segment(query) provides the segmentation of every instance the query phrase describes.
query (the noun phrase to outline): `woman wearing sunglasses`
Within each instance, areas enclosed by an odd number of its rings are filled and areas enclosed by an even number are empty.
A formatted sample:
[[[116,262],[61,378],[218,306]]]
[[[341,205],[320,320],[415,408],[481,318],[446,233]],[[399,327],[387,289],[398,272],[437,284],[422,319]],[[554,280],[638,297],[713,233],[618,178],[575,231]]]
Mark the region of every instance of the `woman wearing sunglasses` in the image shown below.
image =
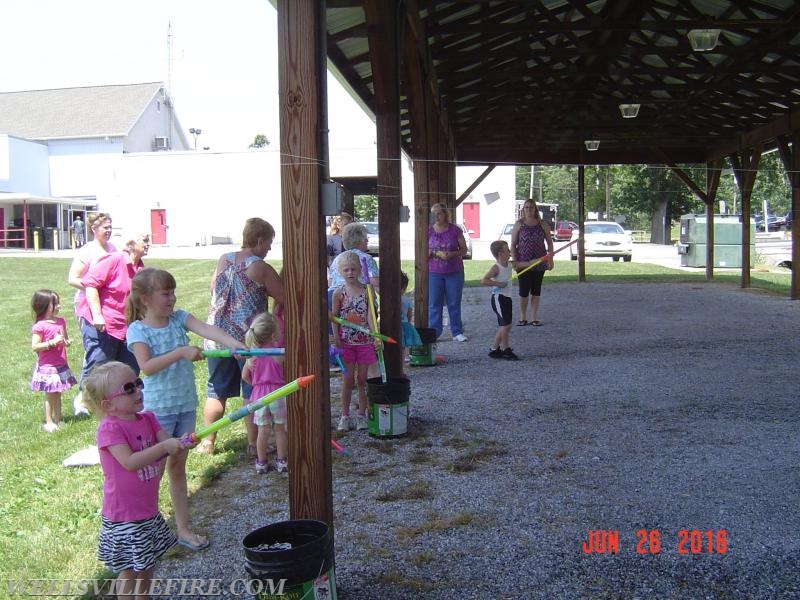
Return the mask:
[[[158,509],[158,494],[164,459],[169,455],[174,455],[187,448],[180,439],[168,436],[152,413],[143,412],[143,383],[129,366],[120,362],[112,361],[96,366],[84,380],[85,397],[98,415],[103,416],[96,435],[101,467],[104,475],[101,528],[98,545],[98,556],[117,577],[116,597],[147,598],[156,560],[178,542]]]

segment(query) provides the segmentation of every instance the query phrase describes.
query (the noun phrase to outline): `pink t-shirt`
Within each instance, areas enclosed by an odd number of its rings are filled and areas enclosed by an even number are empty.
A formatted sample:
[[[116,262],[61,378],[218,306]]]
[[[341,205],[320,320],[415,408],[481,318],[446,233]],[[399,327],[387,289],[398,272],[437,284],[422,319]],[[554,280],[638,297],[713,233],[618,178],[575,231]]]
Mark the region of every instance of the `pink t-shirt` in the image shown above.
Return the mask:
[[[107,250],[95,242],[91,242],[80,247],[75,255],[74,262],[80,263],[83,267],[81,273],[81,277],[85,275],[90,266],[96,262],[99,258],[113,252],[117,251],[116,247],[110,243],[107,244]],[[74,299],[75,311],[77,309],[85,295],[85,291],[81,289],[76,291]]]
[[[45,320],[36,321],[32,328],[32,333],[40,336],[42,342],[46,342],[54,338],[59,334],[66,336],[66,321],[61,317],[55,317],[53,321]],[[66,346],[63,343],[53,348],[39,352],[37,361],[40,366],[50,366],[59,367],[67,364]]]
[[[138,452],[158,443],[157,434],[162,429],[155,416],[149,412],[139,412],[132,421],[109,416],[104,417],[99,426],[96,439],[100,457],[100,463],[104,476],[102,510],[102,515],[113,522],[137,521],[152,518],[158,513],[158,494],[163,458],[134,471],[128,471],[115,459],[109,450],[110,446],[125,444],[129,446],[132,452]]]
[[[107,334],[119,340],[124,340],[127,328],[125,317],[125,302],[130,291],[132,277],[144,267],[141,260],[134,266],[129,252],[119,251],[100,257],[89,269],[82,279],[83,286],[97,289],[99,293],[101,312],[105,321],[105,329]],[[85,296],[76,311],[78,317],[92,323],[93,317]]]

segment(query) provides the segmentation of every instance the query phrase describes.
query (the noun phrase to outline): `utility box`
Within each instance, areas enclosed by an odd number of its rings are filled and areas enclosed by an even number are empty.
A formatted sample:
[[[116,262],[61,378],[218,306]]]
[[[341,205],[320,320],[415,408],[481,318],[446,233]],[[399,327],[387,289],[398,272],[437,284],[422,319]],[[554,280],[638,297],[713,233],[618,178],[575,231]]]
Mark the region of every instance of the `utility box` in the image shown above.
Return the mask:
[[[742,226],[739,215],[714,215],[714,267],[729,268],[742,268],[741,236]],[[681,266],[694,267],[706,267],[707,231],[707,218],[705,214],[687,214],[681,216],[680,227],[680,238],[678,246],[678,252],[681,257]],[[755,256],[755,225],[751,224],[750,241],[750,266],[753,267]]]

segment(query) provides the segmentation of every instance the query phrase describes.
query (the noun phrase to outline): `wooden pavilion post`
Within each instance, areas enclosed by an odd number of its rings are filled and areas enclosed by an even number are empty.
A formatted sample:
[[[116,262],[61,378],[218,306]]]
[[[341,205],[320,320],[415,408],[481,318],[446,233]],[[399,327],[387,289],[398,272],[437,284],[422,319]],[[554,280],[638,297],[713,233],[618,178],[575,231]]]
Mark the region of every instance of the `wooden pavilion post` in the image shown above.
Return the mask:
[[[710,162],[706,163],[706,190],[704,200],[705,204],[707,236],[706,251],[706,263],[705,274],[708,281],[713,280],[714,266],[715,232],[714,220],[716,196],[721,174],[722,164],[720,160]]]
[[[792,224],[790,232],[792,242],[791,251],[792,268],[791,273],[790,295],[791,299],[800,299],[800,276],[798,276],[798,265],[800,265],[800,245],[797,240],[800,235],[800,226],[797,222],[797,218],[800,213],[800,135],[794,133],[790,136],[779,136],[778,143],[781,158],[790,183],[791,195],[791,206]]]
[[[578,273],[579,281],[584,282],[586,281],[584,246],[583,234],[584,230],[585,214],[585,168],[582,163],[578,167],[578,219],[579,231],[581,235],[578,242]]]
[[[325,92],[325,48],[323,34],[325,30],[324,3],[317,0],[278,0],[278,33],[282,222],[285,234],[283,242],[286,336],[286,380],[291,380],[301,375],[313,374],[317,377],[309,387],[294,394],[287,403],[289,432],[289,494],[291,519],[320,519],[333,528],[330,431],[330,404],[327,371],[327,335],[325,234],[320,201],[321,165],[327,163],[327,157],[320,154]]]
[[[377,132],[377,167],[378,213],[381,259],[380,293],[383,300],[380,304],[381,331],[397,340],[401,340],[400,271],[400,251],[399,226],[400,208],[402,204],[400,114],[398,53],[398,11],[397,0],[365,0],[364,7],[369,33],[370,55],[372,66]],[[388,377],[400,377],[403,372],[403,353],[399,344],[388,344],[383,348]]]
[[[742,240],[741,259],[742,263],[741,288],[750,288],[750,263],[751,259],[750,244],[750,224],[751,198],[763,146],[759,145],[754,148],[745,149],[731,156],[730,160],[733,168],[735,178],[740,189],[742,213]]]
[[[418,50],[417,39],[410,25],[405,29],[403,47],[405,78],[405,90],[408,100],[411,135],[411,147],[413,163],[414,199],[414,216],[415,230],[414,237],[415,269],[413,274],[409,274],[409,279],[413,278],[415,305],[414,309],[415,321],[418,326],[427,326],[428,318],[427,288],[428,284],[428,246],[427,233],[430,203],[428,199],[429,181],[429,161],[427,161],[428,137],[427,96],[428,88],[425,84],[425,76]]]

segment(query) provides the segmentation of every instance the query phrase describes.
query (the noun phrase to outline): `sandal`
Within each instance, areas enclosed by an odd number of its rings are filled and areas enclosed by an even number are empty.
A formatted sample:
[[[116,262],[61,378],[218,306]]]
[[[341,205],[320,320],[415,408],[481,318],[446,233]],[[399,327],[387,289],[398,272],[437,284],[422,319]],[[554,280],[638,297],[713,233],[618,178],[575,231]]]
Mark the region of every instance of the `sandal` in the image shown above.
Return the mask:
[[[527,320],[521,319],[517,321],[516,325],[519,326],[525,326],[529,324],[529,323]]]
[[[179,537],[177,540],[177,544],[192,551],[198,551],[207,548],[210,544],[209,540],[206,538],[197,534],[193,534],[192,539]]]
[[[534,320],[529,323],[532,326],[541,326],[544,324],[540,321],[538,320]]]

